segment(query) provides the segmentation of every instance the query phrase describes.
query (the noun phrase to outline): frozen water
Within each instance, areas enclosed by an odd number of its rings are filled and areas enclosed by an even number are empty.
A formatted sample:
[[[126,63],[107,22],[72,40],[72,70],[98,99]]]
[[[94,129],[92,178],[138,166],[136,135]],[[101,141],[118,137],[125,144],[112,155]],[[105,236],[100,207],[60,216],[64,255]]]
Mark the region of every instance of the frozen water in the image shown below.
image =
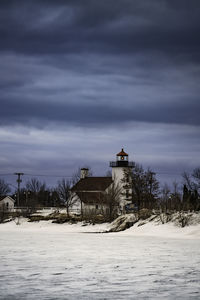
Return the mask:
[[[134,236],[114,233],[104,234],[69,232],[49,231],[28,231],[19,229],[14,231],[4,230],[0,232],[0,299],[11,299],[42,299],[119,299],[200,299],[200,240]]]

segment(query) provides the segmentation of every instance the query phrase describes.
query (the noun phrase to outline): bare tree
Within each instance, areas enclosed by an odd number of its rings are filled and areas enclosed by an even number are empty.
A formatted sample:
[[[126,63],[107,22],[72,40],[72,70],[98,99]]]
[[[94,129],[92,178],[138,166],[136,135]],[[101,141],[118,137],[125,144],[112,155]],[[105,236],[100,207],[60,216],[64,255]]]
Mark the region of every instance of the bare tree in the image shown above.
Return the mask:
[[[149,168],[146,172],[141,165],[135,163],[133,169],[124,170],[124,178],[122,181],[125,183],[125,187],[132,190],[132,203],[136,205],[139,211],[142,208],[153,208],[156,206],[159,190],[159,183],[156,178],[156,174],[152,171]]]
[[[67,214],[68,215],[69,215],[69,211],[71,207],[75,204],[76,201],[74,197],[72,197],[71,192],[71,181],[68,180],[64,178],[60,181],[58,181],[57,192],[61,201],[63,201],[64,205],[66,206]]]
[[[196,168],[193,170],[192,176],[195,181],[195,186],[196,190],[200,189],[200,167]]]
[[[122,189],[119,184],[114,181],[116,180],[114,180],[110,187],[107,190],[105,194],[106,204],[108,205],[109,213],[109,221],[112,221],[115,217],[117,214],[119,207],[121,193]]]
[[[171,209],[174,209],[180,211],[182,206],[181,199],[181,195],[179,191],[179,187],[177,182],[175,180],[172,185],[173,185],[172,191],[170,195]]]
[[[184,183],[185,186],[186,184],[186,186],[189,190],[193,190],[194,188],[194,182],[192,180],[191,176],[188,172],[184,172],[182,175]]]
[[[188,190],[193,191],[197,190],[197,192],[200,188],[200,167],[197,168],[196,167],[190,175],[188,172],[184,172],[182,175],[184,182],[184,183],[188,189]]]
[[[49,193],[46,189],[46,184],[45,182],[41,182],[36,178],[31,178],[30,180],[26,182],[26,190],[30,192],[29,206],[35,207],[36,206],[40,204],[42,204],[44,207],[44,202],[47,202],[48,194]]]
[[[167,211],[170,205],[170,190],[169,186],[165,183],[162,188],[161,191],[162,196],[161,197],[161,204],[160,202],[161,209]]]
[[[145,198],[146,202],[146,207],[151,209],[156,207],[157,199],[158,201],[159,187],[159,183],[157,179],[156,178],[156,174],[157,173],[153,172],[149,167],[148,170],[144,173],[146,190],[146,194]]]
[[[142,166],[138,164],[134,164],[134,168],[132,170],[130,169],[124,170],[124,181],[127,187],[132,190],[132,202],[138,207],[138,211],[143,205],[144,199],[145,185],[144,170]],[[129,178],[132,180],[127,180]]]
[[[184,172],[182,176],[183,176],[184,181],[183,192],[183,205],[184,209],[197,210],[199,210],[200,208],[200,167],[198,167],[193,170],[192,174],[191,174]]]
[[[0,179],[0,196],[5,196],[6,195],[11,191],[8,184],[2,179]]]
[[[28,181],[27,181],[26,185],[26,189],[32,192],[33,193],[37,194],[38,193],[41,191],[45,190],[46,189],[46,185],[45,182],[41,183],[37,178],[32,178]]]

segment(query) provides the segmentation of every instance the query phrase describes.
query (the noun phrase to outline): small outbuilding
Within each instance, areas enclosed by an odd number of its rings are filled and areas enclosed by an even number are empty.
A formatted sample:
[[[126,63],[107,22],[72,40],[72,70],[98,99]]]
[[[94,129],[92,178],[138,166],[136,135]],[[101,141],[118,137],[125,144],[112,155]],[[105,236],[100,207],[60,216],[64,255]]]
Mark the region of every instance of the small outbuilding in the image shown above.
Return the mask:
[[[8,196],[4,196],[6,197],[1,197],[0,200],[0,210],[3,211],[12,211],[14,209],[14,205],[15,201],[12,197]]]

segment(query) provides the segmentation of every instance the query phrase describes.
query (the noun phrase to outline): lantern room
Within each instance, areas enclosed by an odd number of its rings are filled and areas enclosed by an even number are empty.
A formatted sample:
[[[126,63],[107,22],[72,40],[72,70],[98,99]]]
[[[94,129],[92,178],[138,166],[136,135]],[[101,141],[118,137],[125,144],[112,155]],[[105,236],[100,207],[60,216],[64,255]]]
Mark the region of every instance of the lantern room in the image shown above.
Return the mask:
[[[123,167],[121,168],[128,167],[133,167],[133,162],[129,162],[128,159],[128,154],[124,151],[123,147],[122,149],[116,156],[116,161],[114,162],[110,162],[110,167],[114,168],[117,167]]]
[[[125,161],[128,161],[128,154],[124,152],[124,151],[123,147],[122,150],[116,155],[117,159],[117,161],[123,161],[121,162]]]

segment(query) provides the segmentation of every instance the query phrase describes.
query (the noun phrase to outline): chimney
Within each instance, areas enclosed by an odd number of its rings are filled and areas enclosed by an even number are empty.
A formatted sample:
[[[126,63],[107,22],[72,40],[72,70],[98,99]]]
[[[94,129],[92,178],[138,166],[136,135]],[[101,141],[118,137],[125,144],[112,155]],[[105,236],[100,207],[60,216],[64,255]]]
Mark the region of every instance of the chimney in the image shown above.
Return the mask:
[[[83,179],[87,177],[88,177],[89,169],[87,168],[81,168],[81,177],[80,175],[81,179]]]

